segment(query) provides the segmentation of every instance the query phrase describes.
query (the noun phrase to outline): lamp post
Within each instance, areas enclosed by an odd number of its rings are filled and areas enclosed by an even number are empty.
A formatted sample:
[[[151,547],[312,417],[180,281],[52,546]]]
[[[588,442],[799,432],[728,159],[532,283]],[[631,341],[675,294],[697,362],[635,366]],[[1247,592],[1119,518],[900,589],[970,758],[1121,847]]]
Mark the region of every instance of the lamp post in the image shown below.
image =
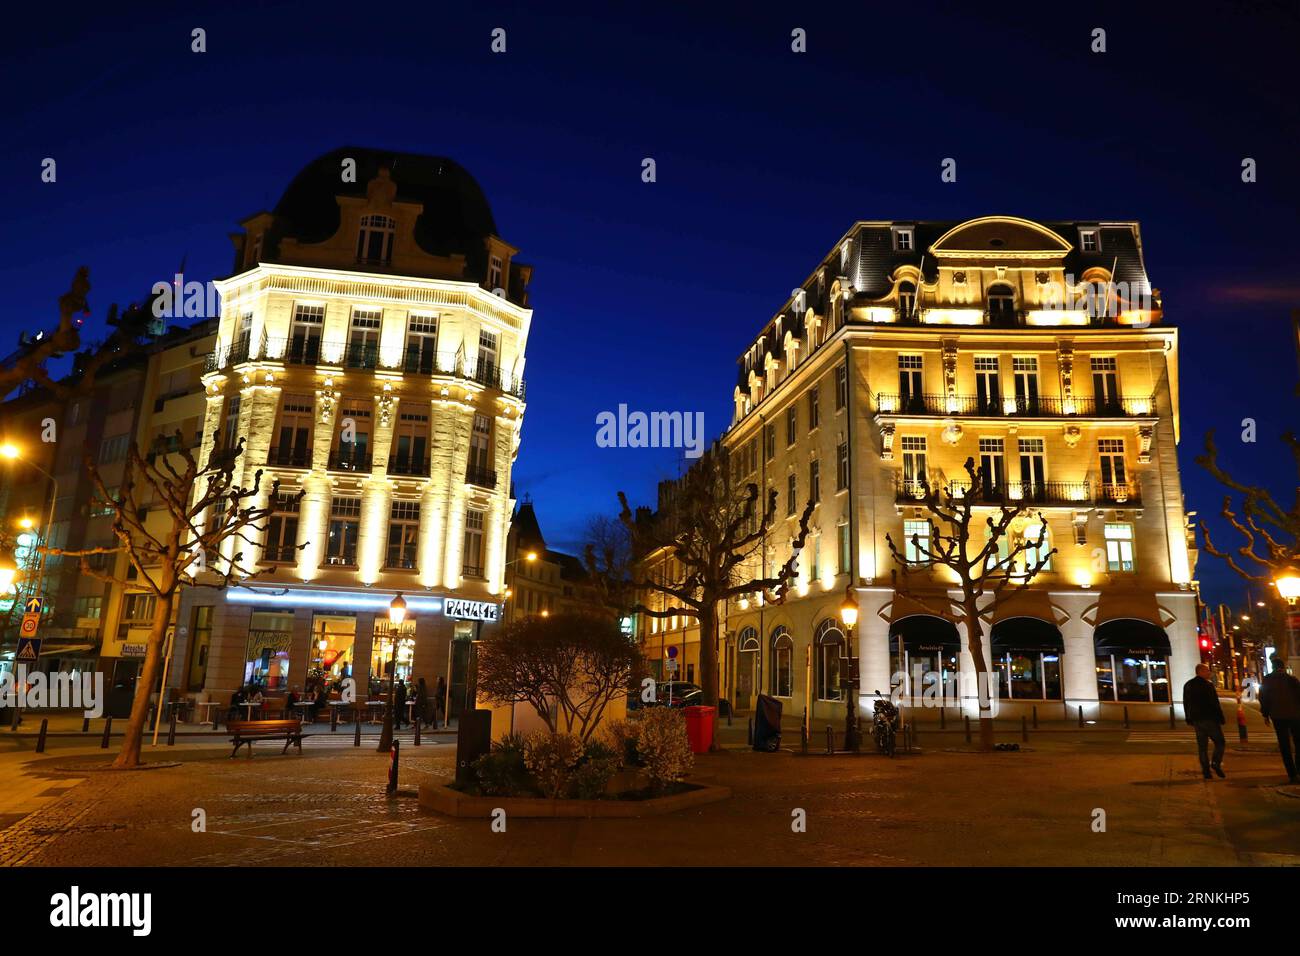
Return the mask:
[[[21,460],[47,478],[51,484],[51,493],[47,519],[42,537],[44,541],[39,560],[34,596],[45,598],[45,571],[47,554],[53,527],[55,505],[58,495],[58,483],[54,476],[39,465],[22,457],[20,449],[10,443],[0,444],[0,457],[12,461]],[[16,584],[12,579],[10,583],[14,588],[15,598],[17,598],[17,589]],[[16,579],[17,568],[15,563],[14,574]],[[6,573],[0,570],[0,575]],[[1,585],[0,590],[6,590]]]
[[[509,599],[512,595],[513,588],[509,585],[513,583],[513,578],[509,581],[504,581],[510,568],[521,560],[530,563],[535,562],[538,558],[537,551],[529,549],[521,558],[518,557],[506,563],[503,569],[503,582],[507,585],[505,589],[505,598]],[[513,604],[508,609],[510,622],[514,620]]]
[[[1274,580],[1275,588],[1287,603],[1287,615],[1286,622],[1287,646],[1285,655],[1289,663],[1295,652],[1295,638],[1292,618],[1297,602],[1300,598],[1300,571],[1293,567],[1288,567],[1280,571]]]
[[[385,753],[391,751],[393,739],[393,711],[395,700],[396,665],[396,654],[397,640],[394,636],[390,641],[390,666],[388,698],[384,710],[384,720],[377,752]],[[399,591],[390,603],[389,612],[390,623],[395,627],[401,625],[406,618],[407,604]]]
[[[850,583],[846,588],[845,599],[840,608],[840,617],[846,628],[845,648],[846,652],[844,659],[845,670],[842,680],[846,697],[845,736],[845,750],[856,752],[859,748],[857,710],[858,696],[852,680],[853,672],[852,633],[858,619],[859,608]]]

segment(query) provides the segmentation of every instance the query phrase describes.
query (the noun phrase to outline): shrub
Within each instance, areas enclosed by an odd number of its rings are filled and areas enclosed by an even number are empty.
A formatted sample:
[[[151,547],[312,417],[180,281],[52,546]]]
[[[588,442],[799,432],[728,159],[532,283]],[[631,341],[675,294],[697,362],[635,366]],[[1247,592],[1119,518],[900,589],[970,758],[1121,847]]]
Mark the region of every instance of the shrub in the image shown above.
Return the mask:
[[[512,796],[527,792],[531,789],[529,773],[525,761],[525,738],[518,734],[510,734],[493,744],[491,752],[482,756],[475,762],[474,769],[482,791],[485,795]]]
[[[626,720],[612,720],[605,722],[602,726],[604,741],[618,757],[622,765],[630,767],[642,765],[637,749],[637,744],[640,728],[638,723]]]
[[[618,769],[618,761],[611,759],[586,760],[573,772],[572,783],[574,794],[578,799],[598,799],[604,796],[607,785]]]
[[[574,735],[540,732],[527,736],[524,744],[524,762],[543,795],[550,798],[559,798],[566,795],[573,772],[583,757],[583,745],[581,740]]]
[[[639,720],[639,733],[636,746],[638,756],[655,789],[662,789],[671,783],[681,780],[693,766],[693,756],[687,736],[684,715],[679,711],[664,707],[656,707],[644,710]]]

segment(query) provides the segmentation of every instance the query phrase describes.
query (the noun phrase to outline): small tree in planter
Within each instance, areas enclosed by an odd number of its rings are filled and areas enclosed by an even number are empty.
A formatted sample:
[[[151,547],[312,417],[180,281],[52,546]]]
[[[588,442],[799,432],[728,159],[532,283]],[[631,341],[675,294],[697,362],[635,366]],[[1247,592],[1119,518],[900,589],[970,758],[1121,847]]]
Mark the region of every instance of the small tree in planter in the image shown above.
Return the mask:
[[[621,631],[617,621],[610,618],[561,612],[547,617],[528,617],[509,624],[495,636],[486,639],[479,648],[477,680],[478,693],[497,704],[529,703],[552,733],[571,733],[585,743],[595,732],[611,703],[627,696],[627,689],[640,670],[640,651]]]

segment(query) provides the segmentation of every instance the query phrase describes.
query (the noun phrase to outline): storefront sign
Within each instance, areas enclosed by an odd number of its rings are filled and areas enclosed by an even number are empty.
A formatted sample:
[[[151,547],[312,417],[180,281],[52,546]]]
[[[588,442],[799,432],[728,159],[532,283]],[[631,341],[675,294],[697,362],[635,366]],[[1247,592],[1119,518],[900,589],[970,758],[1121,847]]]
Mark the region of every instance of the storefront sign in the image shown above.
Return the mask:
[[[444,602],[444,613],[446,617],[456,619],[494,622],[498,620],[499,607],[496,603],[447,598]]]
[[[145,657],[147,652],[147,644],[135,643],[127,643],[122,645],[121,656],[126,657]]]

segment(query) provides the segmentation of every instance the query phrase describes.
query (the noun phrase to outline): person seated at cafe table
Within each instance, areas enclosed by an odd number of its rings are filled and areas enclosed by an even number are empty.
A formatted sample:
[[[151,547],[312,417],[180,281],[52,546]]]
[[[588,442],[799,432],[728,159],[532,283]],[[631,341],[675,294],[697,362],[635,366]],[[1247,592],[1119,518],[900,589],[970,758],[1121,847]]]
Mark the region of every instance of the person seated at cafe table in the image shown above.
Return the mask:
[[[328,705],[328,696],[324,684],[317,685],[317,687],[311,710],[311,718],[314,723],[318,719],[320,714]]]
[[[242,715],[241,706],[245,701],[244,689],[240,688],[233,693],[227,715],[229,719],[239,719]]]

